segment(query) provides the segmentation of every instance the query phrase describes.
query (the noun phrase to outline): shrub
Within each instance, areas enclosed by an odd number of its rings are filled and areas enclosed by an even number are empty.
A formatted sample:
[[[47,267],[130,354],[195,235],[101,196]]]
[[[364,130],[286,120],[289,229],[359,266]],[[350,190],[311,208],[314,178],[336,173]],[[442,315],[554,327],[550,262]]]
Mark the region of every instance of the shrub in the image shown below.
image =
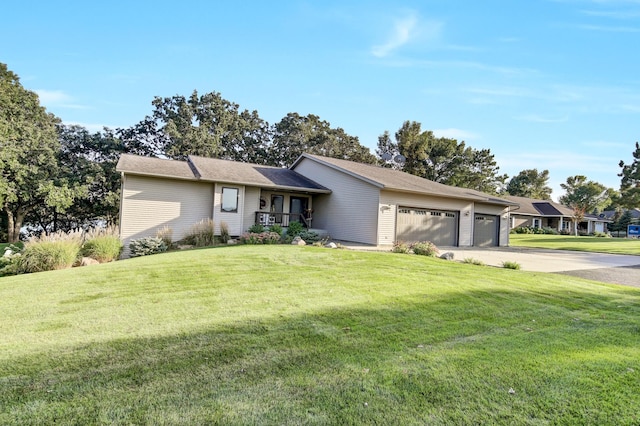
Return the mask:
[[[73,232],[67,233],[61,232],[57,232],[52,234],[29,238],[22,253],[17,262],[17,273],[29,273],[47,271],[70,268],[75,262],[79,255],[83,237],[81,232]]]
[[[257,223],[248,228],[247,232],[250,233],[259,234],[265,231],[265,227],[261,224]]]
[[[215,245],[215,223],[212,219],[208,219],[204,219],[191,226],[191,227],[184,238],[184,243],[198,247],[203,247]]]
[[[293,237],[298,236],[304,229],[303,225],[299,222],[290,222],[287,231],[287,235]]]
[[[276,244],[281,240],[281,235],[274,232],[265,231],[260,233],[254,233],[248,232],[241,235],[239,239],[241,243],[246,244]]]
[[[269,227],[269,232],[272,232],[277,233],[281,236],[283,232],[283,228],[278,224],[274,224],[270,226]]]
[[[594,232],[594,236],[596,237],[605,238],[611,238],[611,234],[603,232]]]
[[[320,237],[319,234],[313,231],[305,230],[304,230],[297,234],[307,243],[311,244],[320,241]]]
[[[417,242],[412,245],[411,248],[414,254],[428,256],[433,257],[437,256],[439,251],[437,247],[432,243],[428,241],[421,242]]]
[[[81,247],[80,254],[94,259],[101,263],[111,262],[119,257],[123,247],[122,243],[119,237],[118,227],[112,226],[105,228],[95,228],[84,234],[84,242]]]
[[[395,241],[393,244],[392,250],[391,251],[395,253],[399,253],[406,254],[410,252],[410,246],[406,243],[402,241]]]
[[[226,244],[230,239],[229,228],[227,223],[223,221],[221,221],[220,226],[220,238],[222,242]]]
[[[165,252],[168,248],[162,239],[155,237],[147,237],[143,238],[137,239],[131,241],[129,245],[130,253],[130,257],[136,257],[156,254]]]
[[[164,226],[164,227],[156,231],[156,237],[162,239],[166,246],[169,248],[172,246],[173,242],[173,232],[172,228],[168,226]]]
[[[462,263],[475,265],[480,266],[485,266],[485,263],[482,261],[477,259],[471,258],[464,258],[462,262]]]
[[[4,248],[5,249],[2,257],[0,257],[0,277],[5,276],[15,275],[19,273],[18,268],[18,262],[21,255],[22,248],[11,244]]]
[[[521,268],[520,264],[514,261],[503,261],[502,264],[503,268],[509,269],[518,270]]]

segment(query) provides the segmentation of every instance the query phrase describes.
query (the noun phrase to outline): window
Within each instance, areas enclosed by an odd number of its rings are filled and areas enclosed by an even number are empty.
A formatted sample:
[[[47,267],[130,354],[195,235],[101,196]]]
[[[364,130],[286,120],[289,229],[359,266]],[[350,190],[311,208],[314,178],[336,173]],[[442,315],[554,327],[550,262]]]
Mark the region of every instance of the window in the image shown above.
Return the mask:
[[[535,228],[539,228],[541,227],[541,223],[540,219],[536,218],[534,218],[532,224],[534,229]]]
[[[221,208],[222,212],[238,212],[238,188],[222,187],[222,203]]]

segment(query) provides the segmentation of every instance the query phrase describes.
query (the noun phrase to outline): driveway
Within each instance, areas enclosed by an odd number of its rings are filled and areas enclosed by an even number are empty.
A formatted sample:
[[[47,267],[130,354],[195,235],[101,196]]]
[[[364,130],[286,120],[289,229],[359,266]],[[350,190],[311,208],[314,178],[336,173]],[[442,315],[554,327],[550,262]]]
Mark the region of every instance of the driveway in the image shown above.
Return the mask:
[[[604,282],[629,285],[640,287],[640,256],[607,254],[557,250],[552,250],[512,247],[479,248],[467,248],[454,247],[441,249],[441,253],[449,251],[454,253],[454,259],[459,261],[469,258],[477,259],[488,265],[501,266],[503,261],[514,261],[520,264],[522,270],[530,271],[560,273],[581,277]]]

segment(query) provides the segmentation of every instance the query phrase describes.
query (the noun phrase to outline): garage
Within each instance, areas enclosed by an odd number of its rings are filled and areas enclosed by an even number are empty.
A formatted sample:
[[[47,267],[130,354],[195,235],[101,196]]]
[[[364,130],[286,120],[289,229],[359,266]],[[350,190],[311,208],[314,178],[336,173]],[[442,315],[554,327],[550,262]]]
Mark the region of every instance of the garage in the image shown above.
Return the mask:
[[[499,240],[498,236],[499,234],[499,216],[480,214],[475,214],[474,227],[474,246],[481,247],[498,246]]]
[[[397,216],[396,239],[400,241],[410,242],[421,241],[430,241],[438,246],[458,246],[458,220],[459,212],[427,209],[421,208],[399,207]]]

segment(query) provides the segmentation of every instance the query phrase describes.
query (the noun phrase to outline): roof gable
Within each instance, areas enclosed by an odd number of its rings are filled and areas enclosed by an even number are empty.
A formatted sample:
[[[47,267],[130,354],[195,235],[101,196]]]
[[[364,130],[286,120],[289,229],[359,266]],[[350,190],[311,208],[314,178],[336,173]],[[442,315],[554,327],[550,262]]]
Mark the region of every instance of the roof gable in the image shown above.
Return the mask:
[[[293,169],[305,159],[321,164],[357,178],[382,189],[439,196],[448,198],[467,199],[480,202],[503,205],[515,205],[511,201],[470,189],[450,186],[428,180],[408,173],[379,166],[354,162],[346,160],[303,153],[290,168]]]

